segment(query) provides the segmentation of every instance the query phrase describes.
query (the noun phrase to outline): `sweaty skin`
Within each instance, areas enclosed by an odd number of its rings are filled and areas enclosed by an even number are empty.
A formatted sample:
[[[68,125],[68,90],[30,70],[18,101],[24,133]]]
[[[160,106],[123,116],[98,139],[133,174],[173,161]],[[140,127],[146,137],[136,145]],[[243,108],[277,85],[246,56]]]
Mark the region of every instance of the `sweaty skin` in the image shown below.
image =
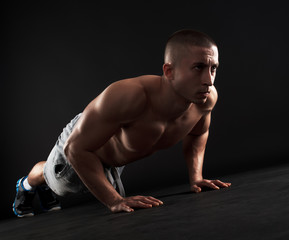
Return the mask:
[[[174,145],[183,140],[184,157],[188,167],[191,190],[195,192],[200,192],[204,186],[217,189],[230,186],[230,183],[225,183],[218,180],[211,180],[203,179],[202,174],[203,159],[210,126],[211,112],[217,100],[217,91],[213,85],[218,65],[218,49],[214,46],[208,48],[192,46],[177,65],[167,61],[163,66],[163,76],[147,75],[115,82],[108,87],[87,106],[71,135],[65,145],[65,154],[82,181],[95,196],[113,212],[132,211],[136,208],[146,208],[161,205],[161,201],[152,197],[136,196],[125,198],[121,197],[106,179],[101,162],[111,166],[122,166],[152,154],[157,151]]]

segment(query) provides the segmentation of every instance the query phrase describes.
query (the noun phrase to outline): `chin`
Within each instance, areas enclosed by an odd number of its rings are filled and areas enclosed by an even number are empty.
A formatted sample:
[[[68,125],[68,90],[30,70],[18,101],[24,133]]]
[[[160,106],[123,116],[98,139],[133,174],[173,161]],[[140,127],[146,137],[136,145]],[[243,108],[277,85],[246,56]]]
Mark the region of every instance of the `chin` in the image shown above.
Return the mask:
[[[203,98],[201,99],[195,99],[191,101],[195,104],[202,104],[206,103],[207,99],[208,98]]]

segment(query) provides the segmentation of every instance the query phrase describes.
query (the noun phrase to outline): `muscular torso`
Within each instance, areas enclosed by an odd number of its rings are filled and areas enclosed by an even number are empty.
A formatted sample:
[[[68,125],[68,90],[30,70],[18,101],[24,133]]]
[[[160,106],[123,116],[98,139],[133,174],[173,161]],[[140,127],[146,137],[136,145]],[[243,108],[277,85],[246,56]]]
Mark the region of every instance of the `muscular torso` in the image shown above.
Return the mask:
[[[170,147],[176,144],[191,132],[194,128],[194,127],[206,112],[207,109],[203,106],[191,104],[187,110],[179,116],[169,119],[161,114],[155,109],[157,108],[154,104],[157,97],[159,84],[155,84],[155,81],[161,81],[160,77],[155,76],[143,81],[140,80],[140,84],[142,84],[147,91],[146,91],[148,103],[140,116],[133,121],[122,125],[114,135],[101,147],[95,153],[101,160],[103,162],[111,166],[121,166],[149,155],[158,150]]]

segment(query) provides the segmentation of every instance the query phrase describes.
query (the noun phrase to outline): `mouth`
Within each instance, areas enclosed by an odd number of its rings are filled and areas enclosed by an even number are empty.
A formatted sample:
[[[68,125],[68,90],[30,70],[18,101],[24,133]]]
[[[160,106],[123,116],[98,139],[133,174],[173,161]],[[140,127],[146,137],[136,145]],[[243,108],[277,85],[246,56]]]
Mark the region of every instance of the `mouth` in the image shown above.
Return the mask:
[[[203,92],[199,92],[198,94],[203,97],[207,97],[210,93],[210,91],[205,91]]]

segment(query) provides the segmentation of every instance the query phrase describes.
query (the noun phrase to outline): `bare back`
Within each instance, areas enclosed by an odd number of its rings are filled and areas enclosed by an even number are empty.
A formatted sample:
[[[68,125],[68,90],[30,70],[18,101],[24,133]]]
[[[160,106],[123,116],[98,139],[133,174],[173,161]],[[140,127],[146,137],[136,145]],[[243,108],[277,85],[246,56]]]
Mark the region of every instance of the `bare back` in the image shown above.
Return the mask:
[[[177,143],[195,130],[200,131],[204,124],[198,124],[202,120],[204,116],[209,114],[215,104],[217,96],[217,93],[214,87],[205,104],[199,105],[190,103],[186,110],[177,114],[173,114],[169,111],[172,106],[168,106],[170,99],[167,98],[168,87],[163,82],[162,77],[158,76],[147,75],[131,79],[122,80],[111,85],[101,94],[88,105],[71,138],[81,140],[83,146],[92,150],[102,162],[111,166],[121,166],[151,154],[157,150],[167,148]]]

